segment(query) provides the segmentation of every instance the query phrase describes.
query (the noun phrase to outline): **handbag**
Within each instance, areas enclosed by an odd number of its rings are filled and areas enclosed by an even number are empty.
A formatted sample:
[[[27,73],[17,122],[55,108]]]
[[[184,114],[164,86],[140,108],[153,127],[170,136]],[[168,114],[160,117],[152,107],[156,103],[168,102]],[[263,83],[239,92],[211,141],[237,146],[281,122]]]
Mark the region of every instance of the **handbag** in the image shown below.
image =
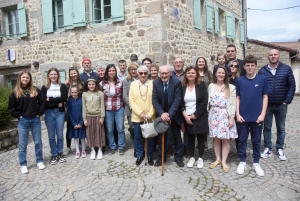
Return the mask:
[[[156,136],[159,134],[155,131],[154,127],[154,123],[152,122],[153,123],[148,123],[147,119],[142,126],[141,124],[141,129],[143,137],[146,138],[151,138]]]

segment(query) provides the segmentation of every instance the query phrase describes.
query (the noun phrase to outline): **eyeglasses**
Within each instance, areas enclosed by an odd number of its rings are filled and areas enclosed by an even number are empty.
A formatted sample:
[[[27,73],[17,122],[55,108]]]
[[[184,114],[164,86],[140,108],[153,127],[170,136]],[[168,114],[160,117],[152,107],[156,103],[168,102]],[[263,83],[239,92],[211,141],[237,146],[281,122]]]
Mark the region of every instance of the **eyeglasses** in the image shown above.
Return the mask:
[[[162,73],[159,74],[163,75],[168,75],[169,73],[170,72],[166,72]]]
[[[232,65],[229,67],[233,67],[238,68],[240,66],[236,65]]]
[[[142,75],[140,76],[145,75],[145,76],[149,73],[145,72],[139,72],[139,75]]]
[[[130,71],[137,71],[136,67],[135,69],[130,69]]]

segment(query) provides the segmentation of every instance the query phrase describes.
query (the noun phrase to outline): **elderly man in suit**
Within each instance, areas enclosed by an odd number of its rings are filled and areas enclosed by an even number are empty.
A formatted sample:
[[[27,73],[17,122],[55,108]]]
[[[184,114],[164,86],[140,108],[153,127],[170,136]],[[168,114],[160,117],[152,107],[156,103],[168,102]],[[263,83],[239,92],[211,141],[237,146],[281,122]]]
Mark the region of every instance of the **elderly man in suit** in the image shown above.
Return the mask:
[[[183,150],[180,130],[181,120],[181,114],[179,109],[181,101],[181,84],[180,80],[172,77],[171,74],[171,68],[166,65],[165,66],[161,66],[159,70],[160,74],[160,79],[156,79],[153,83],[152,103],[156,112],[156,117],[161,117],[163,121],[171,123],[169,129],[172,129],[174,139],[175,147],[175,161],[179,167],[185,166],[182,160]],[[155,166],[161,166],[162,162],[162,157],[161,159],[162,153],[161,148],[162,135],[159,135],[159,159],[155,162]],[[166,142],[165,145],[164,150],[165,162],[166,160]],[[164,141],[167,142],[167,135],[166,133]]]

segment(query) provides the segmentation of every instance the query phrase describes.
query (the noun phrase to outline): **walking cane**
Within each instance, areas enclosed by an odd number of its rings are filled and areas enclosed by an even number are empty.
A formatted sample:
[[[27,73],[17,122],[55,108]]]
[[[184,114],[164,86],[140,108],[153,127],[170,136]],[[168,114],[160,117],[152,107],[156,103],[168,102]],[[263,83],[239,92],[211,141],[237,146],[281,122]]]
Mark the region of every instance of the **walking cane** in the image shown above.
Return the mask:
[[[164,176],[164,133],[162,133],[162,176]]]
[[[148,138],[145,138],[145,147],[144,145],[145,149],[144,147],[145,157],[145,165],[147,165],[148,159],[147,155],[148,143]]]

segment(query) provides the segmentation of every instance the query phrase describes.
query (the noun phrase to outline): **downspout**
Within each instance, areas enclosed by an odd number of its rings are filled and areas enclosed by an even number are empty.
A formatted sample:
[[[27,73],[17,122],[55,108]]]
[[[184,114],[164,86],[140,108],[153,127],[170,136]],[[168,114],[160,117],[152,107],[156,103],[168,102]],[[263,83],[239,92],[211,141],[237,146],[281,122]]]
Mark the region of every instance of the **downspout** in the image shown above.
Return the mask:
[[[243,53],[244,58],[246,57],[246,53],[247,41],[247,13],[246,4],[246,0],[242,0],[242,16],[244,23],[244,40],[243,51],[244,49]]]

